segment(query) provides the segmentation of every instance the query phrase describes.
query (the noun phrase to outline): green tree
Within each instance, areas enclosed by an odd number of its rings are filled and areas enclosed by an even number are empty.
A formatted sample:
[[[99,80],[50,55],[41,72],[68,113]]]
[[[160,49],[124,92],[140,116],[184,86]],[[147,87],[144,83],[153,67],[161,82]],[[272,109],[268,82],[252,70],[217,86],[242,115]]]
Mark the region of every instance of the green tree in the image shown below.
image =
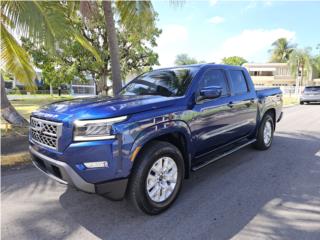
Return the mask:
[[[229,65],[240,66],[245,63],[247,63],[247,60],[241,57],[237,56],[233,56],[229,57],[226,57],[222,59],[222,63],[225,64]]]
[[[98,8],[95,13],[95,17],[94,21],[86,22],[77,16],[72,17],[72,21],[73,27],[77,29],[82,35],[99,53],[103,61],[99,62],[95,61],[91,53],[77,42],[67,39],[59,43],[59,51],[52,56],[45,49],[39,48],[36,44],[32,43],[26,39],[23,39],[24,46],[32,57],[36,66],[41,69],[46,68],[53,74],[48,75],[58,79],[59,74],[70,73],[71,78],[66,75],[64,83],[68,83],[73,80],[72,75],[85,82],[87,77],[90,75],[96,84],[98,92],[107,92],[109,88],[106,84],[107,80],[111,75],[110,53],[108,45],[107,34],[104,19],[104,13],[102,8]],[[160,35],[161,31],[155,27],[148,32],[151,34],[140,36],[140,41],[136,41],[132,36],[129,30],[123,27],[117,30],[117,37],[119,41],[121,76],[123,79],[132,71],[138,73],[146,70],[150,70],[152,65],[158,65],[158,55],[152,49],[156,44],[156,38]],[[50,68],[53,64],[55,68]],[[64,80],[63,75],[60,79]],[[49,77],[46,81],[50,79]]]
[[[60,86],[62,84],[66,84],[71,82],[76,75],[77,77],[77,72],[75,66],[70,66],[65,62],[61,56],[65,54],[65,51],[61,51],[62,44],[59,44],[59,51],[52,55],[48,49],[43,46],[39,46],[34,43],[30,40],[23,37],[21,38],[22,46],[28,53],[31,58],[33,65],[42,70],[42,78],[46,84],[50,86],[50,94],[52,94],[52,88]],[[74,41],[69,41],[76,45],[80,45],[80,50],[85,50],[79,43]],[[70,62],[73,56],[69,55]],[[72,45],[69,47],[73,47]],[[95,63],[95,61],[92,62]]]
[[[317,77],[320,77],[320,44],[318,44],[316,48],[319,52],[318,53],[314,58],[313,61],[313,65],[317,72]]]
[[[271,54],[271,57],[270,62],[285,63],[289,61],[290,55],[294,50],[295,50],[296,46],[295,44],[290,44],[290,42],[285,38],[280,38],[273,43],[272,44],[273,49],[270,50]]]
[[[12,74],[20,82],[25,84],[29,88],[35,88],[33,82],[35,75],[33,68],[28,55],[16,40],[11,32],[16,32],[29,38],[38,44],[47,46],[52,52],[56,50],[56,44],[59,40],[71,37],[87,48],[100,60],[99,55],[95,50],[79,33],[74,30],[70,24],[70,20],[68,17],[68,10],[67,6],[58,2],[18,1],[2,1],[0,10],[1,22],[1,36],[0,40],[1,50],[1,61],[2,59],[1,70]],[[28,123],[13,107],[7,98],[2,75],[1,76],[1,113],[3,118],[10,123],[22,126]]]
[[[118,93],[122,86],[121,75],[120,58],[119,43],[116,26],[114,18],[114,14],[120,17],[120,29],[123,25],[129,31],[132,39],[139,42],[143,34],[147,35],[151,33],[149,30],[154,28],[156,15],[153,8],[151,1],[116,1],[113,9],[112,1],[102,1],[102,7],[104,11],[105,22],[109,52],[110,52],[111,69],[112,73],[113,90],[114,94]],[[94,19],[97,10],[99,6],[98,2],[84,1],[80,1],[80,10],[87,19]]]
[[[182,53],[177,55],[174,63],[179,66],[182,65],[199,64],[197,63],[201,63],[196,60],[196,59],[189,56],[187,55],[189,54]]]
[[[311,53],[310,55],[311,50],[310,48],[306,48],[304,49],[296,49],[290,54],[289,63],[290,68],[292,76],[296,78],[296,84],[297,90],[295,91],[298,91],[300,85],[301,86],[305,85],[305,78],[307,78],[310,74],[312,70],[312,62]]]

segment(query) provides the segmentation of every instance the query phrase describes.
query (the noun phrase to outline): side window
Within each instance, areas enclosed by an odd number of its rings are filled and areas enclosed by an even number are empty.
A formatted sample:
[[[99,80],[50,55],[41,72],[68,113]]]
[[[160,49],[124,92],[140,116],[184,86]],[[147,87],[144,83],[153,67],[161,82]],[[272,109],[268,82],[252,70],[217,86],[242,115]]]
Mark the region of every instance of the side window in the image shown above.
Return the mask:
[[[221,87],[222,89],[222,96],[227,95],[228,91],[228,87],[224,72],[221,70],[213,69],[205,72],[205,73],[201,80],[200,84],[200,88],[210,87],[215,86]]]
[[[246,80],[242,71],[240,70],[231,70],[230,72],[233,88],[235,94],[243,94],[248,92],[248,88]]]

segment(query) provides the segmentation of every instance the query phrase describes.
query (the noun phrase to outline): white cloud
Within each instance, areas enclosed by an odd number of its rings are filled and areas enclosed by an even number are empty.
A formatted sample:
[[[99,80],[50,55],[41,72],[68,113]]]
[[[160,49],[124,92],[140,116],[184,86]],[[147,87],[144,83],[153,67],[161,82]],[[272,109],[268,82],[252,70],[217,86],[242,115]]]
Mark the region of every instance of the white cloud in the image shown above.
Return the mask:
[[[264,2],[264,6],[272,6],[273,2],[272,4],[272,0],[267,0],[265,1]]]
[[[241,10],[241,13],[244,14],[248,11],[252,10],[258,7],[271,7],[273,5],[273,1],[275,0],[252,0],[250,1],[249,1],[245,7]]]
[[[215,24],[219,24],[223,22],[224,22],[224,18],[220,16],[215,16],[209,19],[209,21],[210,23]]]
[[[174,63],[175,58],[178,53],[183,53],[188,51],[188,43],[187,45],[188,37],[188,33],[187,28],[181,25],[173,24],[171,25],[167,25],[163,27],[162,28],[162,33],[159,38],[158,41],[158,45],[155,50],[159,55],[159,60],[161,67],[172,66]]]
[[[255,60],[259,57],[267,52],[271,48],[271,44],[276,40],[282,37],[284,37],[291,41],[295,36],[295,32],[284,29],[279,28],[277,29],[270,29],[272,30],[261,29],[243,30],[240,34],[226,39],[220,48],[216,49],[211,56],[214,56],[214,61],[220,62],[223,57],[235,56],[240,56],[245,58],[250,61]]]
[[[257,7],[257,2],[252,0],[252,1],[249,2],[245,7],[242,12],[245,12],[251,9],[253,9]]]
[[[212,6],[216,5],[218,1],[219,0],[209,0],[209,4]]]

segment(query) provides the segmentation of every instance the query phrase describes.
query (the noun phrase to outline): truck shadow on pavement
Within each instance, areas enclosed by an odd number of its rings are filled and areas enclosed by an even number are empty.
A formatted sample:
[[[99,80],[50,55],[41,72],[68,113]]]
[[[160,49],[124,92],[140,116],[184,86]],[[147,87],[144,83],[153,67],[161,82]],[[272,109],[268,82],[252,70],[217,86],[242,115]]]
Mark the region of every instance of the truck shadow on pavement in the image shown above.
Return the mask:
[[[133,209],[127,201],[113,202],[96,195],[86,194],[70,188],[60,196],[60,205],[73,221],[89,231],[98,238],[106,239],[228,239],[233,237],[245,239],[260,237],[271,239],[278,237],[286,239],[320,239],[320,158],[314,154],[320,149],[320,137],[312,133],[298,134],[279,132],[275,136],[273,145],[270,150],[260,152],[248,147],[220,160],[201,170],[191,174],[190,179],[186,180],[182,192],[174,205],[166,212],[158,216],[147,216]]]
[[[1,193],[2,205],[2,236],[7,239],[18,239],[22,237],[28,239],[148,239],[229,239],[233,237],[237,239],[255,239],[259,238],[268,239],[320,239],[320,157],[317,153],[320,149],[320,134],[316,132],[291,133],[278,131],[271,149],[267,151],[258,151],[248,147],[218,161],[203,169],[191,174],[190,179],[186,180],[180,195],[175,204],[166,212],[157,216],[148,216],[135,210],[127,201],[114,202],[97,195],[84,193],[56,183],[36,171],[23,170],[19,175],[8,173],[2,179]],[[20,180],[14,180],[18,175]]]

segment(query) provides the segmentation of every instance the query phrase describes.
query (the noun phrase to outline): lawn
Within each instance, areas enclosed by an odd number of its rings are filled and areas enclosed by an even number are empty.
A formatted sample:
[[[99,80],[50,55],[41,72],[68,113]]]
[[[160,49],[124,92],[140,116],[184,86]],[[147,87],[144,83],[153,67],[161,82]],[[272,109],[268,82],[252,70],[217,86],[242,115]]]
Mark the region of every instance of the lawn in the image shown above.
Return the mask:
[[[65,100],[72,99],[72,97],[67,95],[59,97],[60,96],[40,95],[36,95],[32,96],[10,100],[12,104],[15,108],[22,116],[28,120],[29,120],[30,114],[37,109],[45,105],[53,102]],[[9,124],[7,124],[5,120],[1,119],[1,134],[2,138],[4,136],[11,135],[13,131],[17,133],[19,135],[24,133],[24,129],[14,128],[13,130]]]
[[[295,96],[284,95],[283,98],[283,105],[286,106],[291,105],[295,105],[299,103],[299,97]]]
[[[27,119],[29,119],[31,112],[39,108],[40,107],[53,102],[71,99],[73,97],[69,96],[64,96],[58,97],[60,96],[40,95],[35,95],[34,97],[15,99],[16,100],[11,100],[12,105],[14,106],[19,113]]]

